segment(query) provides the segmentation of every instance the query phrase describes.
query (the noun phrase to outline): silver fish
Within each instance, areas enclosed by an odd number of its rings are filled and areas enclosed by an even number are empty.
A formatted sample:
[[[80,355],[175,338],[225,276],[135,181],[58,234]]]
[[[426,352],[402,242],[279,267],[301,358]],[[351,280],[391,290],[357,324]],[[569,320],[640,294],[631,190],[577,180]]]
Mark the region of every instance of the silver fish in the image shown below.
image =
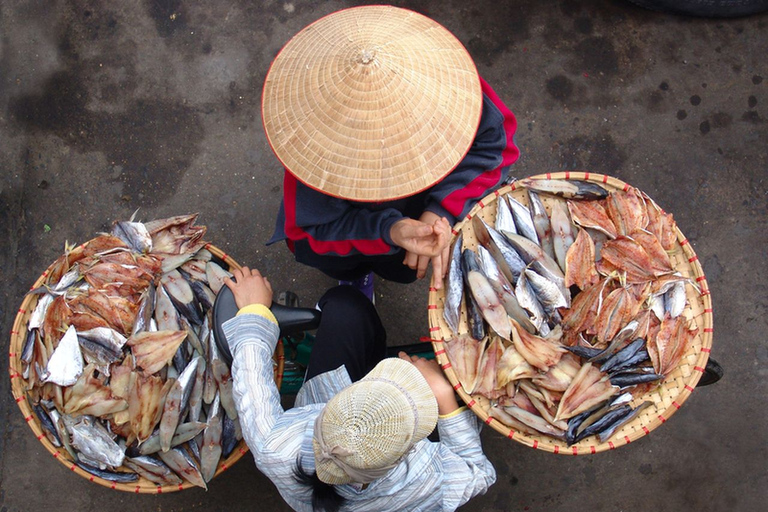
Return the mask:
[[[467,279],[470,290],[478,305],[482,315],[495,332],[505,339],[510,340],[512,327],[505,309],[487,278],[482,272],[478,263],[476,253],[466,248],[462,253],[465,271],[468,270],[467,275]]]
[[[83,355],[88,363],[94,363],[101,372],[108,376],[110,375],[109,367],[111,363],[121,360],[124,355],[122,349],[128,339],[113,329],[106,327],[97,327],[86,331],[82,331],[78,333],[78,340]]]
[[[75,463],[83,470],[93,475],[106,480],[119,483],[129,483],[137,481],[140,478],[138,474],[131,472],[116,472],[103,470],[82,460]]]
[[[479,257],[480,266],[497,294],[508,315],[517,321],[524,328],[533,335],[537,330],[530,320],[525,310],[521,307],[515,295],[514,287],[508,280],[500,270],[495,260],[488,250],[479,245],[477,249]]]
[[[652,404],[652,402],[644,401],[630,412],[628,415],[624,416],[619,420],[615,422],[598,434],[598,438],[601,443],[607,442],[620,427],[633,420],[641,412]]]
[[[528,190],[530,211],[540,246],[549,256],[555,259],[555,255],[553,243],[553,232],[551,222],[544,205],[539,196],[533,190]]]
[[[74,448],[71,444],[70,435],[66,427],[61,414],[55,406],[53,405],[46,408],[57,432],[59,440],[70,455],[74,461],[77,459],[77,454]]]
[[[532,219],[530,210],[524,205],[511,197],[507,197],[513,216],[518,234],[525,237],[537,245],[539,244],[538,236]]]
[[[222,418],[219,395],[217,395],[210,407],[208,415],[207,425],[204,431],[203,440],[200,457],[201,462],[200,466],[203,479],[207,482],[211,480],[215,474],[222,452]]]
[[[474,232],[479,244],[486,248],[495,259],[501,271],[507,278],[510,283],[515,284],[526,264],[511,244],[497,231],[489,226],[478,217],[473,217],[472,224]]]
[[[45,431],[46,436],[51,443],[55,446],[58,447],[62,446],[59,436],[59,434],[47,410],[41,404],[34,404],[33,409]]]
[[[177,331],[181,330],[181,323],[179,319],[179,314],[174,305],[171,299],[163,286],[158,286],[156,294],[154,318],[157,326],[157,330],[164,331],[164,330]]]
[[[182,448],[177,447],[165,452],[157,452],[162,460],[167,465],[180,476],[194,485],[201,487],[207,490],[207,486],[200,472],[198,465],[193,458],[189,455],[187,451]]]
[[[188,415],[189,421],[199,421],[202,405],[202,399],[204,384],[204,379],[206,363],[202,357],[198,364],[189,398],[188,407]]]
[[[124,242],[136,252],[144,254],[149,253],[152,249],[152,239],[149,232],[144,224],[140,222],[124,221],[114,222],[112,234]]]
[[[673,285],[664,295],[664,301],[665,311],[668,312],[671,318],[676,318],[684,311],[687,301],[685,289],[685,281],[676,281]]]
[[[197,258],[187,261],[177,269],[191,281],[200,281],[207,284],[206,265],[206,261]]]
[[[122,465],[125,456],[124,451],[112,438],[107,430],[93,416],[82,416],[75,420],[63,414],[62,418],[68,431],[71,435],[71,445],[88,460],[97,463],[99,468],[103,470],[107,468],[115,469]]]
[[[563,201],[559,200],[552,203],[551,223],[553,238],[553,248],[555,255],[555,259],[563,273],[565,270],[567,251],[574,242],[574,238],[570,216],[566,203]]]
[[[190,285],[198,301],[205,311],[212,309],[215,302],[216,296],[210,288],[206,284],[201,281],[192,281]]]
[[[570,199],[605,199],[608,195],[608,191],[602,187],[592,182],[577,180],[567,180],[537,179],[528,178],[521,180],[521,184],[529,189],[537,192],[550,194]]]
[[[124,465],[146,479],[154,483],[161,485],[178,485],[182,483],[182,479],[175,474],[169,467],[159,460],[145,455],[141,455],[136,457],[128,458],[124,459]]]
[[[228,277],[232,277],[232,274],[224,269],[213,261],[206,262],[206,273],[208,280],[208,285],[216,295],[224,284],[224,279]]]
[[[222,428],[222,456],[225,458],[229,456],[235,448],[242,437],[241,432],[239,435],[239,421],[230,419],[227,415],[223,415]]]
[[[649,297],[648,302],[649,308],[659,320],[663,320],[665,313],[665,305],[664,294],[660,295],[656,295]]]
[[[48,293],[39,297],[37,304],[28,321],[28,330],[36,329],[42,327],[48,308],[54,300],[55,296]]]
[[[49,359],[42,380],[44,382],[52,382],[61,386],[72,386],[83,372],[84,362],[78,341],[77,333],[74,326],[70,326],[67,330]]]
[[[549,327],[546,321],[546,314],[543,307],[539,301],[524,272],[518,280],[515,289],[515,294],[519,304],[530,313],[529,317],[532,324],[536,327],[537,331],[544,336],[549,333]]]
[[[558,308],[567,307],[569,302],[563,294],[560,288],[557,284],[547,279],[530,269],[526,269],[525,273],[527,280],[543,307],[545,312],[549,317],[553,316]]]
[[[497,209],[496,218],[494,226],[497,231],[501,231],[504,230],[517,233],[513,215],[508,203],[503,197],[499,197],[497,204]]]
[[[231,419],[237,418],[237,412],[233,395],[233,385],[230,370],[222,358],[216,358],[211,361],[211,366],[212,372],[217,384],[220,395],[221,405]]]
[[[178,311],[194,325],[200,325],[202,322],[202,317],[197,299],[190,285],[177,269],[166,273],[161,277],[160,282]]]
[[[451,259],[447,279],[446,291],[443,312],[444,319],[453,333],[457,336],[460,320],[462,294],[463,292],[463,281],[461,267],[461,254],[463,241],[463,237],[460,232],[454,243],[451,254]]]
[[[558,264],[537,245],[524,237],[519,235],[504,232],[503,235],[520,255],[527,265],[539,274],[553,282],[559,287],[566,298],[569,306],[571,297],[570,292],[565,285],[565,278],[563,273]]]
[[[156,294],[156,288],[153,282],[150,282],[147,288],[142,293],[134,322],[131,331],[131,335],[150,330],[151,323],[155,308]]]
[[[189,398],[199,362],[201,358],[198,356],[191,361],[173,384],[166,398],[163,412],[159,427],[160,433],[161,447],[163,451],[169,451],[172,439],[183,413],[188,405]]]
[[[173,447],[178,446],[194,438],[205,429],[206,423],[195,421],[191,421],[178,425],[169,446]],[[159,430],[156,430],[149,438],[140,445],[138,449],[140,454],[144,455],[148,455],[156,453],[162,450],[160,435]]]

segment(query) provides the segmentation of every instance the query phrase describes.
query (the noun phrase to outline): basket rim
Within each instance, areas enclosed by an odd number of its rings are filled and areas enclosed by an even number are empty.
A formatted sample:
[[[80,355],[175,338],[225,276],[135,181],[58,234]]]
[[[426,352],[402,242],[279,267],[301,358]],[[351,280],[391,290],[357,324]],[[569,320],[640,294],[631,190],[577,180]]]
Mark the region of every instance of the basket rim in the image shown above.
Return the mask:
[[[35,295],[27,294],[24,298],[13,323],[9,348],[9,370],[12,396],[21,411],[25,421],[35,436],[49,453],[71,471],[90,481],[111,489],[142,494],[162,494],[197,487],[186,480],[177,485],[158,485],[140,476],[136,482],[126,483],[115,482],[94,475],[77,466],[63,447],[57,448],[48,439],[36,414],[29,403],[22,379],[21,351],[25,338],[27,321],[33,309],[31,305],[36,299]],[[221,459],[214,475],[209,483],[230,467],[249,451],[245,440],[241,440],[227,459]],[[275,371],[275,380],[279,389],[283,378],[285,359],[283,341],[279,339],[273,357],[277,363]],[[203,247],[229,265],[230,269],[241,267],[233,258],[211,243],[206,243]],[[57,261],[53,261],[35,281],[30,290],[42,286]],[[76,247],[72,252],[84,250],[90,240]]]
[[[669,406],[650,422],[628,435],[601,443],[592,443],[594,435],[569,447],[565,443],[544,435],[536,436],[515,431],[489,415],[474,398],[466,393],[457,379],[445,352],[444,338],[436,339],[435,335],[440,335],[441,327],[442,308],[438,299],[439,291],[433,287],[429,287],[428,312],[430,340],[437,360],[448,379],[464,402],[484,423],[505,436],[529,447],[557,454],[572,455],[591,454],[614,449],[646,436],[653,430],[667,421],[682,405],[692,393],[705,369],[711,351],[713,332],[713,313],[710,289],[697,256],[690,243],[676,224],[677,240],[687,260],[700,291],[698,297],[703,307],[702,324],[697,335],[701,340],[701,347],[697,355],[693,370],[686,380],[683,388]],[[589,181],[605,185],[612,189],[627,191],[632,186],[617,178],[608,175],[583,171],[557,171],[530,176],[524,179],[556,179]],[[493,203],[500,196],[525,187],[514,181],[483,197],[453,228],[451,243],[456,239],[465,222],[469,221],[488,205]]]

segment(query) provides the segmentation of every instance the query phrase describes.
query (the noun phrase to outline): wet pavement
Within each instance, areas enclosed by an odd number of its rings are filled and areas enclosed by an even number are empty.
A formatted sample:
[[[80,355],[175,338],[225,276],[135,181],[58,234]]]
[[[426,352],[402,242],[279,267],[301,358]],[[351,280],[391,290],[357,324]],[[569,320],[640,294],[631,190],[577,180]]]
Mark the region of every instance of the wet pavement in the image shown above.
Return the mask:
[[[711,289],[715,318],[712,356],[726,369],[723,381],[695,391],[672,419],[648,436],[614,451],[577,457],[545,453],[518,444],[487,428],[482,435],[485,449],[499,474],[496,485],[461,509],[471,511],[760,510],[768,497],[768,479],[765,399],[768,357],[766,340],[768,216],[768,15],[728,20],[684,18],[646,11],[619,0],[508,2],[479,0],[396,2],[435,18],[466,44],[481,73],[518,117],[517,141],[523,155],[512,171],[516,177],[569,169],[613,175],[645,191],[673,215],[699,257]],[[277,289],[297,291],[304,305],[312,305],[334,281],[295,262],[284,245],[266,247],[279,203],[282,171],[266,142],[260,119],[260,91],[270,61],[289,38],[308,23],[355,2],[261,2],[229,0],[194,2],[148,0],[140,2],[13,2],[0,5],[0,227],[6,241],[0,254],[0,275],[3,283],[0,319],[6,340],[24,293],[68,243],[83,242],[139,209],[142,220],[200,211],[199,223],[208,226],[207,239],[239,262],[260,267]],[[11,395],[9,378],[0,379],[0,511],[22,511],[54,506],[66,510],[288,510],[272,484],[257,471],[249,455],[214,480],[207,492],[195,489],[159,496],[135,495],[103,488],[72,473],[47,453],[28,428]],[[406,286],[377,281],[376,300],[392,344],[411,344],[427,333],[427,282]]]

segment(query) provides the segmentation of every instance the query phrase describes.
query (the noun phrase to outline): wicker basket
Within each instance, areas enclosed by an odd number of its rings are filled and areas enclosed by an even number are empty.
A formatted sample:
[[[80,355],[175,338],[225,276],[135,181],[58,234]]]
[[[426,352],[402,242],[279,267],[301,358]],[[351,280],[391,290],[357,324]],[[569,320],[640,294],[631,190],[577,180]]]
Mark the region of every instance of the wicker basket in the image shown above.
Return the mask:
[[[195,487],[185,479],[181,484],[172,486],[160,486],[142,477],[131,483],[118,483],[98,477],[87,472],[75,464],[70,455],[63,447],[57,448],[47,438],[39,420],[28,401],[22,376],[21,354],[26,335],[28,320],[35,308],[39,295],[26,295],[18,312],[12,328],[9,354],[10,362],[9,369],[13,396],[30,428],[49,453],[66,467],[82,477],[106,487],[126,492],[156,494],[167,493]],[[230,467],[249,451],[247,446],[242,439],[226,459],[220,460],[214,478]],[[276,363],[274,376],[278,389],[281,384],[284,368],[284,352],[282,342],[278,342],[273,358]],[[213,245],[208,244],[204,247],[228,265],[230,270],[241,267],[232,258]],[[52,269],[53,263],[37,280],[31,288],[42,286]],[[87,242],[71,251],[76,255],[86,247]]]
[[[712,343],[713,317],[710,293],[703,271],[696,255],[687,239],[677,229],[677,242],[670,258],[676,270],[695,281],[701,293],[686,285],[688,304],[683,314],[699,330],[692,344],[675,370],[670,373],[660,387],[633,401],[633,407],[644,401],[653,402],[638,417],[618,430],[609,441],[600,444],[594,435],[571,446],[562,441],[543,435],[538,436],[515,431],[488,415],[489,401],[482,396],[470,396],[463,390],[446,355],[443,342],[453,336],[443,317],[445,287],[440,290],[430,289],[428,311],[430,336],[436,357],[449,380],[465,403],[487,424],[500,433],[527,446],[554,453],[574,455],[600,452],[628,444],[646,435],[669,419],[681,406],[693,391],[705,369]],[[465,247],[476,249],[477,241],[472,230],[470,219],[477,215],[491,225],[495,219],[497,197],[508,194],[527,206],[528,200],[525,188],[513,183],[485,197],[470,212],[467,217],[453,227],[453,240],[462,231]],[[627,190],[629,185],[613,177],[585,172],[555,172],[532,177],[542,179],[571,179],[592,181],[609,190]],[[540,195],[549,213],[552,199],[545,194]],[[459,331],[467,332],[466,321],[462,320]]]

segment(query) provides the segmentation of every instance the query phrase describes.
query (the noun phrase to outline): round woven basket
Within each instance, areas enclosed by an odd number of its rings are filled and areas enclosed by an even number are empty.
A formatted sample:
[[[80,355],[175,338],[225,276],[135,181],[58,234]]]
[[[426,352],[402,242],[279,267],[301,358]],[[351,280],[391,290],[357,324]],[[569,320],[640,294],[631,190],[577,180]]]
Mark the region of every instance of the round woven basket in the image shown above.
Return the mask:
[[[443,318],[445,288],[438,290],[431,288],[429,294],[428,314],[431,340],[436,357],[447,377],[467,406],[487,424],[505,436],[530,447],[558,454],[578,455],[606,451],[632,442],[646,435],[669,419],[682,405],[694,389],[704,371],[711,350],[713,330],[713,317],[710,291],[697,256],[685,236],[677,229],[677,242],[670,258],[676,270],[695,281],[699,289],[698,293],[692,286],[686,286],[688,304],[683,314],[698,332],[692,344],[677,366],[658,388],[634,400],[633,407],[645,401],[653,403],[637,417],[617,431],[608,442],[598,443],[596,436],[589,437],[571,446],[562,441],[543,435],[537,436],[516,431],[488,415],[490,403],[485,397],[467,394],[461,386],[446,354],[443,343],[452,337],[452,332]],[[452,241],[462,232],[465,247],[475,249],[477,245],[470,220],[478,215],[490,225],[495,221],[498,196],[509,195],[527,206],[528,198],[525,188],[514,183],[498,190],[482,199],[463,220],[454,226]],[[585,172],[556,172],[533,176],[533,179],[567,179],[591,181],[599,184],[608,190],[627,190],[629,185],[618,179],[604,175]],[[553,199],[542,193],[541,198],[549,214]],[[463,319],[459,329],[462,333],[469,330]]]
[[[21,411],[25,420],[36,437],[51,455],[73,472],[91,481],[112,489],[135,493],[158,494],[184,490],[195,486],[185,480],[179,485],[167,486],[160,486],[140,476],[137,481],[129,483],[118,483],[95,476],[78,467],[64,447],[57,448],[47,439],[40,421],[28,401],[22,371],[21,354],[27,331],[28,320],[35,308],[40,295],[30,294],[25,297],[15,319],[11,333],[9,354],[10,364],[9,369],[13,396]],[[230,467],[248,452],[248,447],[242,439],[226,459],[220,460],[214,478]],[[284,351],[282,342],[278,342],[273,358],[276,363],[274,375],[277,386],[281,385],[284,367]],[[230,270],[240,268],[239,264],[221,250],[208,243],[205,248],[228,265]],[[36,280],[31,289],[42,286],[53,269],[54,263]],[[73,256],[82,252],[89,242],[85,242],[72,251]]]

